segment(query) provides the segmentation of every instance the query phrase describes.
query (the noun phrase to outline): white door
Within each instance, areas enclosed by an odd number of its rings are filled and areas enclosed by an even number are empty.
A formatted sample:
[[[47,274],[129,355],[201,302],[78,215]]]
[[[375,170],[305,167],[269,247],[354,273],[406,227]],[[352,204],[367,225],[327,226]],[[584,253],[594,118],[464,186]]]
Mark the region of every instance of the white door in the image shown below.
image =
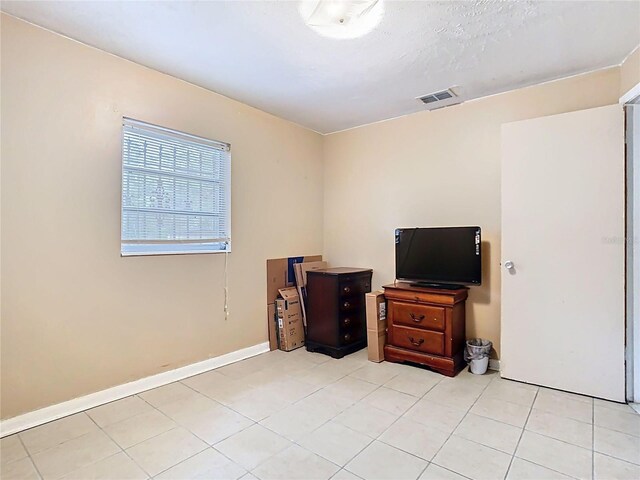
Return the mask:
[[[625,401],[625,244],[625,218],[624,116],[620,104],[506,124],[502,129],[502,264],[501,376],[507,378],[617,401]],[[513,262],[513,268],[507,268],[506,262]]]

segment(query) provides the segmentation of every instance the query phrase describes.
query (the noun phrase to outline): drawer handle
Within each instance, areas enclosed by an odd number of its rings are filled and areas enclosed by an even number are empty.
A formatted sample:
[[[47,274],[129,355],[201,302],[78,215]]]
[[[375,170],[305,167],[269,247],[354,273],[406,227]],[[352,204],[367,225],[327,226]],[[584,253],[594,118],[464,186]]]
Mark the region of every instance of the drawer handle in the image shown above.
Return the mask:
[[[349,318],[345,318],[343,321],[344,326],[347,326],[351,324],[351,319]]]
[[[420,346],[424,343],[424,339],[421,338],[421,339],[416,340],[412,337],[408,337],[409,340],[414,346],[418,347]]]
[[[346,309],[347,309],[351,306],[350,302],[346,301],[343,303],[343,307]]]
[[[349,341],[351,339],[351,335],[349,334],[345,334],[344,336],[344,340],[347,341]]]
[[[349,292],[350,294],[351,290],[349,286],[345,286],[344,288],[343,286],[343,292],[348,294]]]
[[[425,315],[416,316],[414,313],[410,313],[410,316],[414,322],[418,323],[425,319]]]

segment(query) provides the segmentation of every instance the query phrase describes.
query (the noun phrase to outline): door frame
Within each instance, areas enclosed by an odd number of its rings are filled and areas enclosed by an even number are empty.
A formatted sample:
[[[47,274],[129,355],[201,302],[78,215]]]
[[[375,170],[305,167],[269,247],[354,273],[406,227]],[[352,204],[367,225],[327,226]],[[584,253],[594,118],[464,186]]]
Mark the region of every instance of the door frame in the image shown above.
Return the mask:
[[[623,105],[625,116],[625,144],[626,196],[626,229],[625,233],[626,251],[626,280],[625,284],[626,296],[626,343],[625,348],[626,398],[628,402],[640,403],[640,189],[636,187],[640,184],[640,142],[634,140],[634,133],[640,132],[640,82],[619,98],[619,103]]]

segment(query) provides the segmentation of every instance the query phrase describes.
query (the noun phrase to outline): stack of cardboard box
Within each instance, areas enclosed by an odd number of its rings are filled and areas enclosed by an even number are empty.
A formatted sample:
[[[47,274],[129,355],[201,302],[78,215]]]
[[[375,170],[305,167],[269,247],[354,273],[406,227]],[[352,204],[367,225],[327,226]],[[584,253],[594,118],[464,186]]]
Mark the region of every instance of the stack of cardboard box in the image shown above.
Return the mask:
[[[302,323],[302,314],[300,308],[299,296],[295,286],[295,277],[294,268],[296,264],[321,261],[323,256],[317,255],[305,256],[272,259],[266,260],[267,286],[267,322],[269,337],[270,350],[274,350],[279,348],[287,351],[304,345],[304,329]],[[277,312],[277,299],[281,300],[281,311]],[[294,327],[299,324],[295,321],[296,314],[300,320],[299,327]],[[285,296],[281,293],[286,289]],[[289,330],[285,329],[288,324]]]
[[[280,297],[276,301],[276,311],[278,334],[278,346],[281,350],[290,351],[300,347],[304,345],[305,333],[302,318],[299,296],[296,287],[287,287],[279,290]]]
[[[380,362],[384,360],[384,347],[386,340],[386,330],[387,326],[386,313],[386,303],[383,291],[378,290],[365,294],[366,302],[366,324],[367,330],[368,360],[375,362]]]

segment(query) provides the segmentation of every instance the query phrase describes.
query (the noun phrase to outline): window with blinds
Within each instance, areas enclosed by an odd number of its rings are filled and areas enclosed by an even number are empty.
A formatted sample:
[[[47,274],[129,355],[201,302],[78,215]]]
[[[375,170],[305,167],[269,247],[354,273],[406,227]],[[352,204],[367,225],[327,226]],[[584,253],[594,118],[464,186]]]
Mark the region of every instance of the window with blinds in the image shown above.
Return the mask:
[[[125,118],[123,122],[122,177],[121,255],[132,255],[230,252],[230,145]]]

